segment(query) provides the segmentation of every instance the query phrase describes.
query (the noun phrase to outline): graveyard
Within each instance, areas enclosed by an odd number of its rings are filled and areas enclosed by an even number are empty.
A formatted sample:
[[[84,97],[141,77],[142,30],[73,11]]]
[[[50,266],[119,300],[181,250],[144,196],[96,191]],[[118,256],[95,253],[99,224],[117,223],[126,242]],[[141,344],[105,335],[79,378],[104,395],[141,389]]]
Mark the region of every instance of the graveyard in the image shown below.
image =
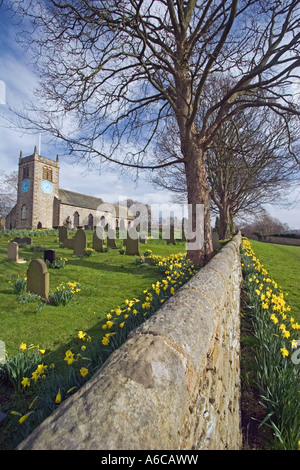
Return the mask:
[[[131,255],[126,255],[126,247],[121,240],[115,239],[115,248],[107,248],[107,241],[103,246],[103,251],[99,252],[93,249],[93,231],[86,231],[86,256],[82,250],[74,254],[74,248],[65,247],[72,241],[76,231],[70,232],[66,244],[60,241],[58,231],[53,231],[53,233],[32,238],[30,243],[18,243],[18,259],[8,259],[8,245],[14,238],[2,237],[0,241],[0,249],[1,265],[0,269],[1,337],[5,339],[6,349],[9,355],[16,354],[21,343],[38,345],[47,351],[45,358],[48,362],[60,362],[65,351],[78,342],[77,334],[79,330],[87,331],[90,336],[99,335],[106,316],[110,310],[124,304],[125,299],[141,296],[145,290],[160,278],[159,268],[140,261],[146,251],[150,249],[155,256],[168,256],[174,253],[184,253],[185,243],[177,240],[175,245],[167,244],[166,240],[149,239],[146,244],[139,243],[139,257],[134,250]],[[20,302],[18,296],[14,291],[14,284],[17,279],[28,282],[27,273],[30,264],[34,259],[43,261],[45,251],[55,256],[55,262],[64,266],[58,269],[48,268],[49,285],[47,296],[64,284],[73,283],[80,285],[80,292],[66,305],[53,305],[45,303],[37,309],[37,302]]]

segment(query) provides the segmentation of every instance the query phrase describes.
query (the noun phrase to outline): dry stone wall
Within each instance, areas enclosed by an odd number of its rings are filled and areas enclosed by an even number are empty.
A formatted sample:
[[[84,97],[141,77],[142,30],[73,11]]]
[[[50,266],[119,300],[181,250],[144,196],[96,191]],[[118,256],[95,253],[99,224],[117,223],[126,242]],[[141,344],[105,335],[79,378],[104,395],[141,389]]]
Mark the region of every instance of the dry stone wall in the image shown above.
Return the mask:
[[[123,345],[113,353],[100,370],[75,394],[67,400],[24,441],[19,445],[19,449],[80,450],[104,449],[115,450],[138,450],[239,449],[241,445],[240,406],[240,366],[239,362],[240,348],[240,303],[241,269],[239,253],[241,235],[236,235],[204,268],[187,283],[150,319],[134,331]]]

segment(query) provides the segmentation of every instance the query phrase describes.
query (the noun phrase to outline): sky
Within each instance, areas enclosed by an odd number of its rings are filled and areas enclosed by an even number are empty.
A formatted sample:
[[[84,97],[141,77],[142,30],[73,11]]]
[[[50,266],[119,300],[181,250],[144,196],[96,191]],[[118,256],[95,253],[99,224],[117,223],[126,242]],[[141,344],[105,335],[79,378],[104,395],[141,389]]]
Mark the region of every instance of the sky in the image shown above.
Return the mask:
[[[57,153],[60,157],[60,188],[102,198],[106,202],[114,203],[126,198],[149,204],[163,204],[171,202],[173,193],[155,187],[142,175],[137,176],[135,172],[127,172],[118,171],[114,165],[113,169],[99,160],[99,165],[90,172],[85,165],[74,164],[74,160],[69,156],[63,156],[57,143],[51,141],[50,136],[25,133],[19,129],[12,129],[10,124],[4,120],[11,116],[8,107],[21,111],[29,99],[35,99],[34,91],[37,84],[37,79],[34,69],[30,64],[26,54],[17,43],[15,37],[18,27],[6,12],[0,9],[0,117],[0,168],[0,173],[16,171],[21,150],[24,156],[31,155],[36,145],[40,155],[55,160]],[[298,186],[279,204],[268,205],[266,208],[270,215],[287,224],[292,229],[300,229],[300,187]]]

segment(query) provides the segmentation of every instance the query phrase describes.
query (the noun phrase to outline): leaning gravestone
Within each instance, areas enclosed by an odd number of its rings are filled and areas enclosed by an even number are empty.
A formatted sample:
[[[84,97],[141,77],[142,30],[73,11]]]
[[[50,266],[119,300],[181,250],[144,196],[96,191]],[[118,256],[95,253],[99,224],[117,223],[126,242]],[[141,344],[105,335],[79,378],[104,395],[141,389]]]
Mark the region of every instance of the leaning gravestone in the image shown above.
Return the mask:
[[[101,227],[97,227],[97,230],[94,231],[93,236],[92,248],[97,252],[103,252],[103,230]],[[100,231],[102,234],[102,238],[100,237],[99,239],[98,234],[100,235]]]
[[[8,259],[15,262],[21,264],[21,263],[25,263],[27,262],[23,259],[19,259],[18,253],[19,247],[18,243],[14,242],[9,242],[8,245]]]
[[[126,249],[126,255],[135,255],[139,256],[140,255],[139,250],[139,238],[138,234],[134,228],[132,228],[128,230],[127,234],[126,245],[125,243]]]
[[[113,229],[109,228],[107,232],[107,247],[112,248],[117,248],[116,243],[116,231]]]
[[[38,295],[44,299],[48,299],[49,295],[49,274],[45,262],[41,259],[33,259],[30,264],[27,271],[27,291]]]
[[[63,243],[65,239],[69,238],[68,237],[68,230],[66,226],[60,226],[58,230],[59,240],[60,243]]]
[[[85,255],[85,251],[87,246],[86,237],[85,231],[81,228],[79,228],[76,233],[74,239],[74,255],[77,256],[83,256]]]

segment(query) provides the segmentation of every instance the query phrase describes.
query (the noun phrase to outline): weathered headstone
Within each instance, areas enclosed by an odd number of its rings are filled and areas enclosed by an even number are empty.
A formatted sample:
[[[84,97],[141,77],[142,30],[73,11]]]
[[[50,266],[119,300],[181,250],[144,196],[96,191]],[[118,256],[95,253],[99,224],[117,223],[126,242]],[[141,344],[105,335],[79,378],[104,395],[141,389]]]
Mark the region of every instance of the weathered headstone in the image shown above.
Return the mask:
[[[15,237],[13,241],[19,244],[25,244],[32,245],[32,238],[30,237],[22,237],[24,238],[19,237]]]
[[[114,229],[110,228],[109,228],[107,232],[107,247],[112,248],[117,248],[116,243],[116,233]]]
[[[103,252],[103,230],[101,227],[97,227],[97,230],[94,231],[93,236],[92,248],[97,252]],[[100,237],[99,239],[98,235],[100,235],[100,231],[102,231],[102,238]],[[97,235],[97,231],[98,233]]]
[[[50,250],[45,250],[44,253],[44,260],[45,262],[48,261],[52,264],[54,264],[55,260],[55,250],[49,249]]]
[[[70,239],[68,238],[64,239],[63,243],[63,247],[66,248],[70,249],[74,249],[74,237],[70,238]]]
[[[49,274],[45,262],[41,259],[33,259],[30,264],[27,271],[27,291],[38,295],[44,299],[47,299],[49,296]]]
[[[66,226],[60,226],[58,230],[59,242],[61,243],[65,242],[63,241],[68,238],[68,230]]]
[[[129,229],[127,233],[126,245],[126,255],[135,255],[139,256],[140,255],[139,250],[139,237],[135,229],[131,228],[132,229]]]
[[[8,243],[8,251],[7,256],[8,254],[8,259],[17,263],[25,263],[27,262],[23,259],[19,259],[18,253],[19,247],[18,243],[17,243],[13,241]]]
[[[144,234],[140,234],[139,238],[140,242],[140,243],[145,244],[147,243],[147,236]]]
[[[76,233],[74,239],[74,255],[77,256],[83,256],[85,255],[85,251],[87,246],[86,237],[85,231],[81,228],[79,228]]]

